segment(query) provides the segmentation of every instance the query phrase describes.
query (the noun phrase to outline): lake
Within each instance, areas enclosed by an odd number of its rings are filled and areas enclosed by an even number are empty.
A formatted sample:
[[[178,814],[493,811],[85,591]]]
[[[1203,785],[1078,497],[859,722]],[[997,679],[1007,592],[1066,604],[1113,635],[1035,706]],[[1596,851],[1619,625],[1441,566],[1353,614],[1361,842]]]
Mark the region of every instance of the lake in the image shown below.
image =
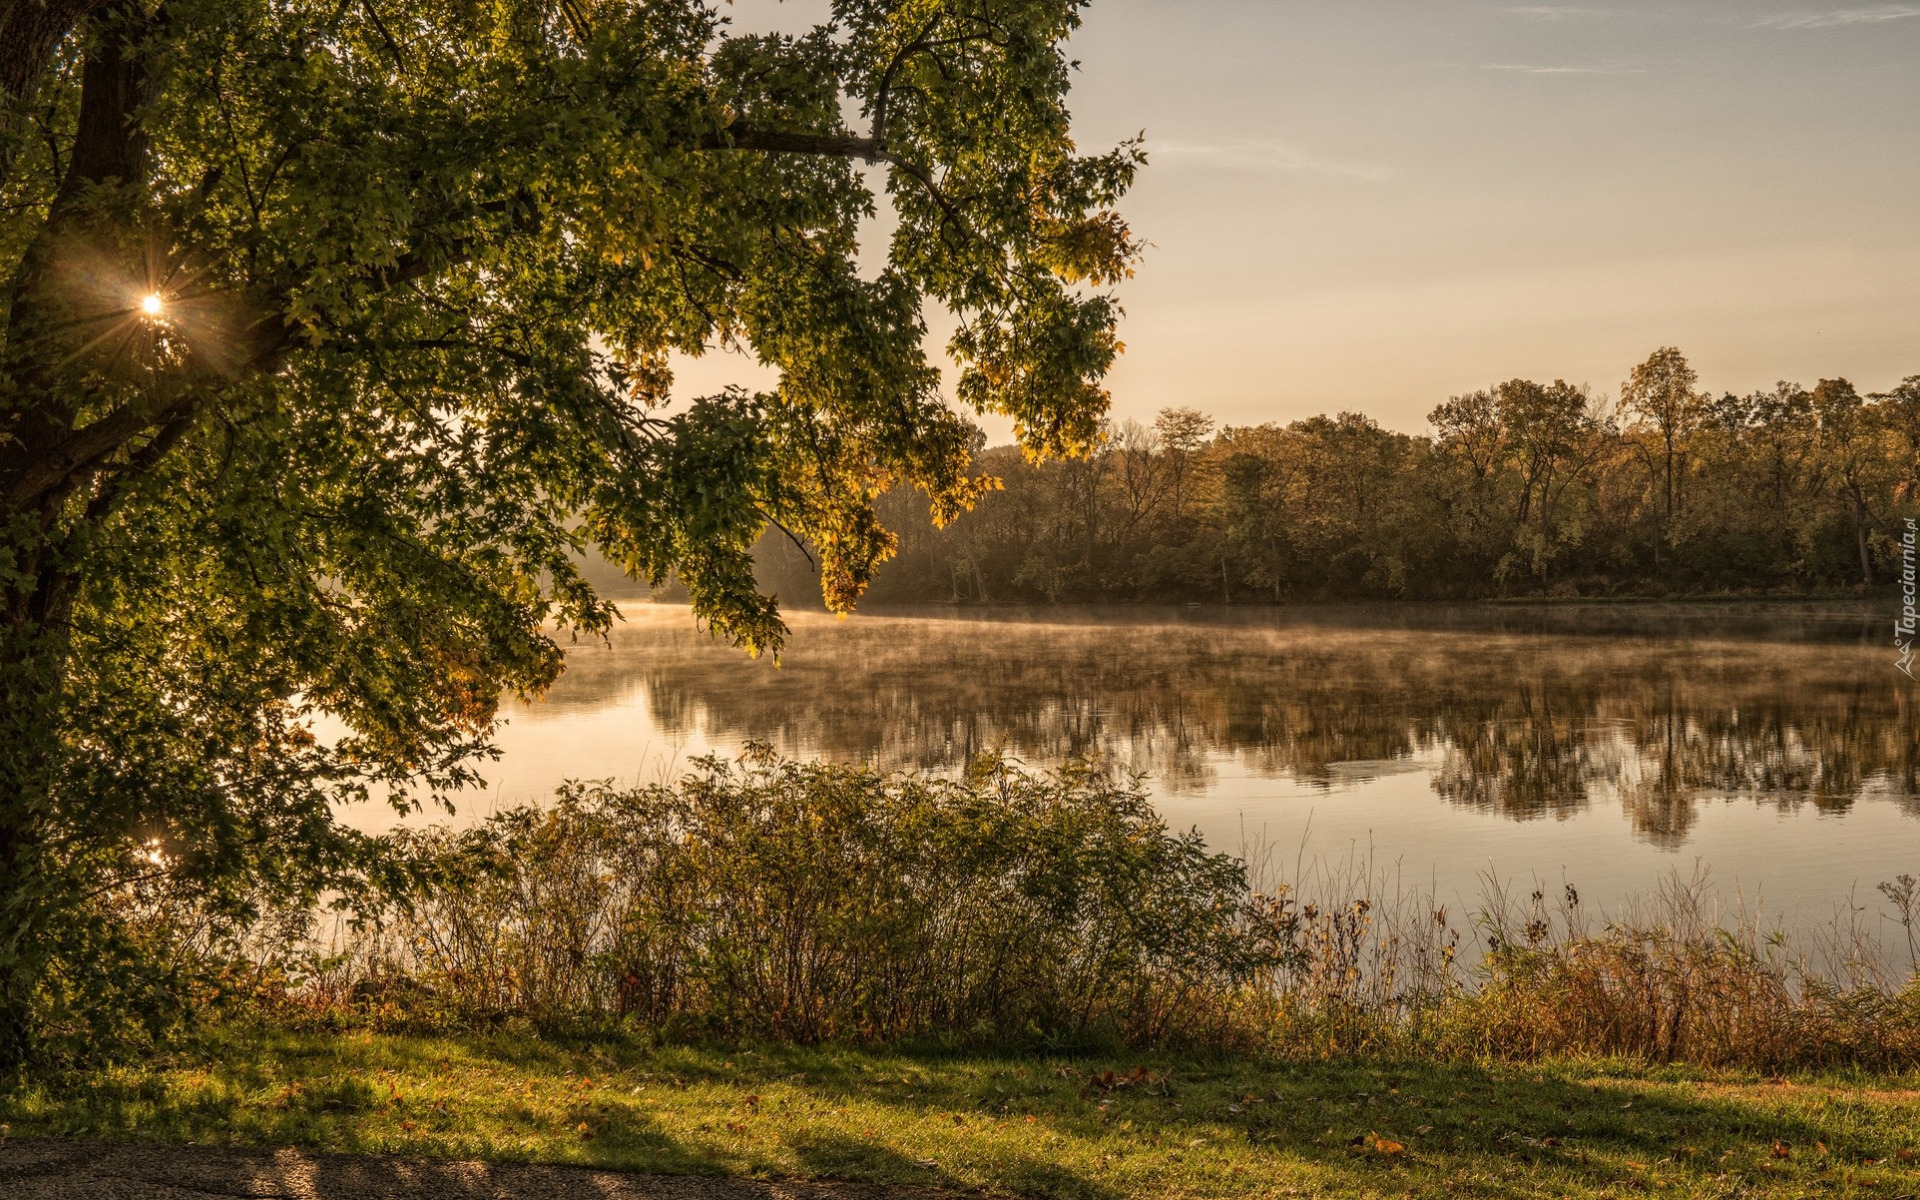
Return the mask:
[[[1268,873],[1289,876],[1310,861],[1372,871],[1472,909],[1485,876],[1578,887],[1587,901],[1615,907],[1679,874],[1709,871],[1724,901],[1762,908],[1785,924],[1819,923],[1852,904],[1881,920],[1877,882],[1920,869],[1920,766],[1913,684],[1892,665],[1890,617],[1869,604],[1675,604],[1449,608],[921,610],[789,615],[793,636],[780,664],[750,660],[697,630],[686,607],[629,603],[609,645],[578,646],[566,675],[543,702],[509,705],[488,792],[466,811],[547,796],[566,778],[651,782],[679,775],[698,754],[733,754],[753,740],[783,752],[946,774],[993,748],[1040,769],[1085,756],[1140,774],[1170,824],[1197,827],[1217,849],[1258,854]]]

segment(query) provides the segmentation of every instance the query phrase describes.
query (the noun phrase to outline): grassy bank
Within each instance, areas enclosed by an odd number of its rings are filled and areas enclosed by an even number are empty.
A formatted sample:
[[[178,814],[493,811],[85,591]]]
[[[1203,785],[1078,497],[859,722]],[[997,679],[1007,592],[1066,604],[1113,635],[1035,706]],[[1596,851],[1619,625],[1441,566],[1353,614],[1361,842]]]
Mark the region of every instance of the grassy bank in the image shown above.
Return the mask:
[[[98,1070],[0,1099],[12,1135],[278,1144],[333,1150],[601,1165],[637,1171],[892,1181],[1051,1196],[1516,1196],[1615,1196],[1657,1188],[1669,1196],[1915,1196],[1920,1190],[1920,1075],[1809,1075],[1792,1079],[1566,1060],[1526,1066],[1255,1060],[1123,1053],[1059,1058],[768,1046],[653,1048],[637,1043],[568,1043],[525,1037],[438,1039],[369,1033],[294,1033],[226,1026],[147,1066]]]
[[[1039,1196],[1613,1197],[1652,1190],[1670,1196],[1920,1195],[1920,1075],[1808,1075],[1791,1079],[1564,1059],[1525,1065],[1348,1060],[1289,1061],[1122,1052],[1072,1057],[780,1047],[652,1048],[635,1041],[569,1042],[525,1036],[432,1038],[360,1032],[320,1034],[232,1026],[210,1029],[166,1059],[68,1077],[0,1100],[11,1134],[298,1146],[327,1150],[590,1164],[638,1171],[907,1182]]]

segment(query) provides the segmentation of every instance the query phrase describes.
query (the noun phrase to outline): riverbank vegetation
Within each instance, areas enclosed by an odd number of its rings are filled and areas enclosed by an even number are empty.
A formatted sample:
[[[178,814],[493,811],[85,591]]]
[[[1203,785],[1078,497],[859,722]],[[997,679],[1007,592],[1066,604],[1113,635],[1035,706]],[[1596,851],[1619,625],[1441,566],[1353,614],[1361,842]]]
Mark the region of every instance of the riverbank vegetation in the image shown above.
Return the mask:
[[[1455,913],[1352,870],[1278,881],[1165,826],[1134,781],[1082,766],[1043,776],[991,759],[958,781],[780,760],[759,750],[654,787],[571,786],[549,807],[507,810],[476,829],[403,832],[327,919],[297,911],[241,922],[156,880],[103,893],[96,919],[145,955],[183,1008],[114,998],[151,1024],[103,1043],[98,1024],[43,1025],[64,1053],[0,1092],[0,1134],[305,1146],[330,1150],[583,1163],[643,1171],[906,1182],[1060,1197],[1282,1195],[1606,1195],[1658,1187],[1679,1195],[1902,1194],[1920,1146],[1920,983],[1907,967],[1920,936],[1920,884],[1904,876],[1881,889],[1897,945],[1850,925],[1798,938],[1716,912],[1698,881],[1678,882],[1634,911],[1589,915],[1576,891],[1488,890],[1478,911]]]
[[[1088,457],[1035,463],[1013,446],[984,450],[975,467],[1001,484],[944,529],[929,523],[925,498],[901,487],[882,500],[881,519],[900,536],[898,556],[879,570],[870,596],[880,602],[1286,601],[1805,592],[1884,583],[1899,578],[1904,520],[1920,514],[1920,375],[1872,396],[1839,378],[1715,396],[1703,391],[1680,351],[1664,347],[1632,371],[1616,398],[1568,383],[1516,379],[1445,401],[1419,436],[1390,431],[1360,413],[1222,428],[1194,408],[1166,409],[1151,426],[1117,423]],[[778,535],[760,544],[762,581],[789,601],[819,594],[806,553]]]
[[[101,896],[99,918],[144,950],[202,1014],[298,1029],[454,1033],[530,1028],[698,1042],[716,1039],[879,1046],[927,1037],[970,1046],[1163,1048],[1325,1060],[1353,1054],[1454,1062],[1589,1056],[1770,1071],[1853,1068],[1900,1072],[1920,1066],[1920,985],[1911,968],[1920,931],[1920,890],[1909,875],[1881,887],[1889,921],[1788,934],[1717,910],[1701,883],[1680,881],[1628,912],[1589,913],[1575,888],[1510,892],[1492,880],[1478,910],[1459,913],[1362,873],[1260,882],[1242,861],[1167,828],[1135,782],[1083,767],[1042,776],[990,759],[961,781],[874,773],[866,768],[784,762],[758,750],[739,763],[710,759],[680,783],[633,789],[573,786],[552,807],[509,809],[475,830],[399,833],[388,842],[385,873],[367,876],[328,925],[303,912],[244,924],[220,921],[216,909],[134,885]],[[98,1027],[49,1017],[49,1038],[88,1047]]]

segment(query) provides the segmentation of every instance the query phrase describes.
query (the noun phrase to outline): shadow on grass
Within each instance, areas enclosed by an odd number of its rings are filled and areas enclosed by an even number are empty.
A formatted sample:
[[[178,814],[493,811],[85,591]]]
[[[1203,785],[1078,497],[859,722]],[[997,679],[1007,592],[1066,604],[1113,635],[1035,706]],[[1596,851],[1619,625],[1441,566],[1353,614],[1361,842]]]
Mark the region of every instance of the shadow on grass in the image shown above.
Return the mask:
[[[108,1144],[54,1140],[0,1141],[0,1193],[12,1200],[68,1200],[75,1196],[300,1196],[315,1200],[363,1200],[368,1197],[432,1197],[443,1200],[875,1200],[888,1194],[873,1188],[838,1188],[830,1185],[694,1178],[627,1177],[586,1167],[504,1163],[444,1162],[414,1157],[378,1157],[312,1153],[302,1150]]]
[[[1717,1194],[1731,1183],[1763,1188],[1876,1186],[1854,1176],[1878,1168],[1896,1181],[1914,1169],[1893,1159],[1913,1137],[1899,1132],[1912,1111],[1873,1118],[1797,1097],[1793,1089],[1700,1087],[1679,1075],[1589,1067],[1371,1062],[1275,1062],[1178,1059],[1155,1055],[1020,1060],[939,1053],[852,1054],[776,1049],[731,1077],[745,1087],[804,1077],[807,1089],[836,1103],[865,1101],[917,1120],[939,1121],[963,1113],[1006,1124],[1034,1116],[1080,1152],[1045,1158],[1026,1148],[997,1152],[988,1184],[1024,1195],[1084,1198],[1122,1195],[1121,1172],[1071,1164],[1158,1153],[1134,1175],[1177,1169],[1224,1188],[1281,1170],[1336,1195],[1409,1187],[1419,1193],[1514,1197],[1675,1187]],[[809,1171],[825,1176],[902,1177],[868,1142],[828,1137],[793,1143]]]
[[[935,1160],[919,1160],[892,1148],[877,1146],[870,1141],[831,1133],[808,1133],[788,1138],[786,1143],[809,1174],[825,1179],[866,1178],[901,1179],[919,1176],[927,1186],[950,1191],[970,1190],[969,1182],[948,1172]],[[1125,1194],[1056,1163],[1022,1155],[1005,1158],[996,1166],[995,1187],[1022,1195],[1061,1197],[1070,1200],[1118,1200]]]
[[[393,1150],[404,1127],[406,1153],[501,1162],[530,1159],[677,1175],[769,1174],[1089,1200],[1171,1191],[1227,1196],[1251,1186],[1329,1196],[1408,1192],[1453,1197],[1587,1196],[1663,1187],[1684,1194],[1839,1192],[1890,1195],[1912,1192],[1913,1164],[1895,1156],[1920,1150],[1920,1092],[1868,1103],[1827,1103],[1819,1089],[1683,1082],[1680,1073],[1588,1064],[1538,1066],[1356,1060],[1293,1062],[1114,1052],[1063,1057],[965,1051],[773,1047],[649,1047],[627,1041],[403,1038],[317,1039],[268,1032],[233,1036],[175,1067],[177,1087],[140,1072],[89,1079],[41,1096],[39,1116],[0,1096],[0,1116],[23,1133],[154,1141],[218,1140],[341,1151]],[[440,1103],[434,1090],[458,1076],[486,1101]]]

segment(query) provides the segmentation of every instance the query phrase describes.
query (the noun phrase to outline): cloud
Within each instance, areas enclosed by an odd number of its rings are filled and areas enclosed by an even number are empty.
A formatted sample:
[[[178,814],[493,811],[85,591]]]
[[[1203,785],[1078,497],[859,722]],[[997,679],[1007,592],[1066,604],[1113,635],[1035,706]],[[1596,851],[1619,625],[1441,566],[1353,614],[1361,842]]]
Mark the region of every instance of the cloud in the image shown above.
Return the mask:
[[[1258,140],[1245,140],[1223,143],[1195,143],[1173,142],[1149,143],[1148,150],[1155,160],[1162,162],[1169,160],[1222,169],[1330,178],[1376,181],[1391,177],[1394,172],[1383,166],[1326,159],[1288,144]]]
[[[1557,21],[1604,15],[1608,12],[1606,8],[1553,5],[1512,6],[1506,10],[1509,14],[1531,20],[1544,21]]]
[[[1920,17],[1920,6],[1901,4],[1887,4],[1864,8],[1810,12],[1805,11],[1762,18],[1754,22],[1755,27],[1781,29],[1805,29],[1879,24],[1891,21]]]
[[[1647,68],[1621,65],[1575,65],[1543,66],[1514,63],[1490,63],[1481,65],[1480,70],[1536,75],[1639,75],[1648,73]]]

